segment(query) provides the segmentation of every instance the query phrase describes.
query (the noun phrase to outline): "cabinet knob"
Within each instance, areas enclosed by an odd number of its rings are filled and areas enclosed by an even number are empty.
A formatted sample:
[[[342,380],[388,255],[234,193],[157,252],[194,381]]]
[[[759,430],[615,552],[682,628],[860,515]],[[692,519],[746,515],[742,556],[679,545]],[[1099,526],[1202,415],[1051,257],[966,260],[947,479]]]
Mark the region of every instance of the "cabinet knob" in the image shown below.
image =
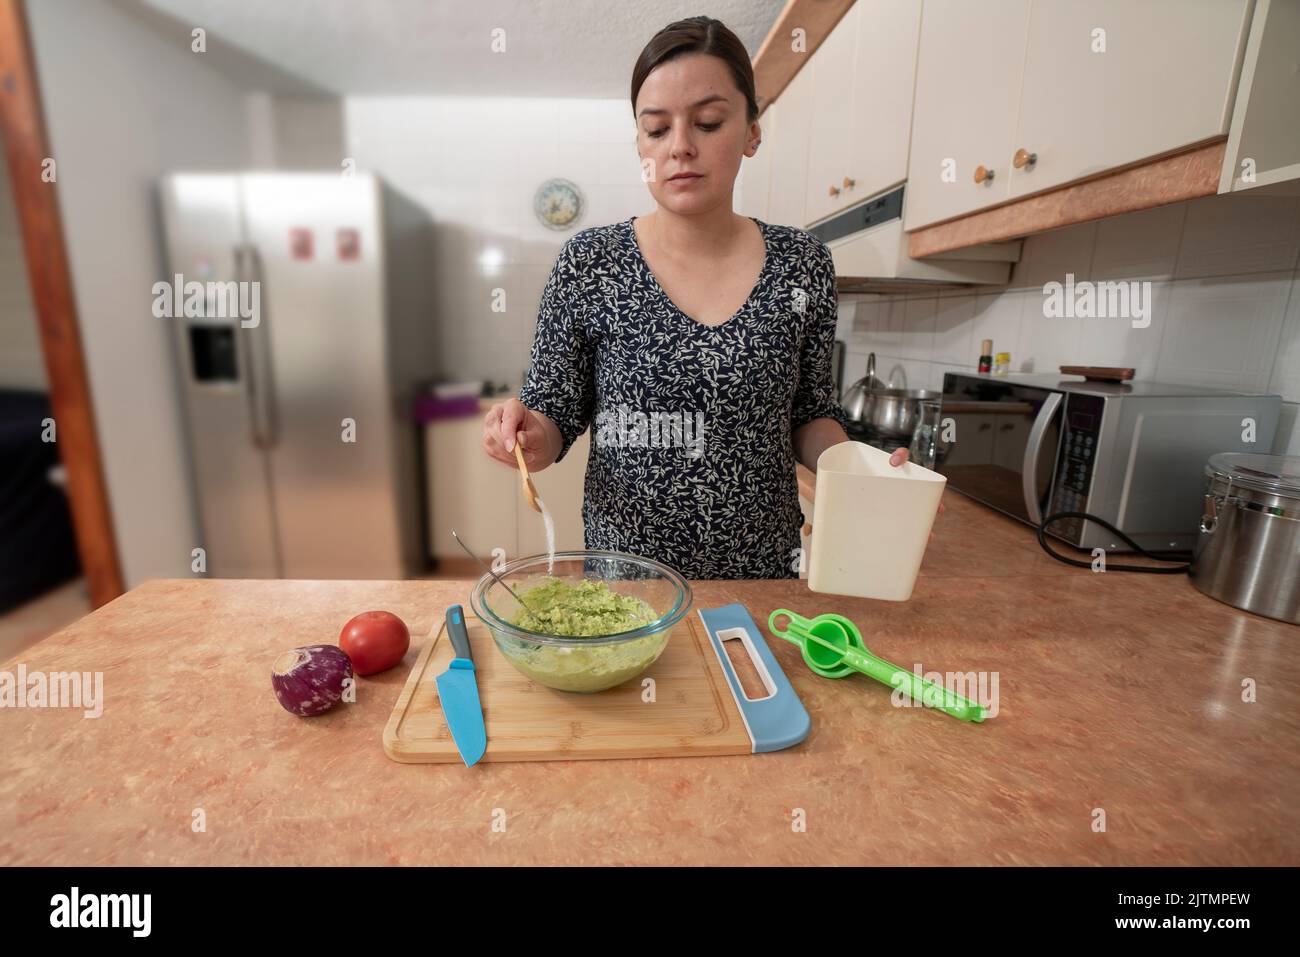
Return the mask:
[[[853,188],[855,184],[855,180],[851,178],[846,176],[842,182],[843,188],[847,190]]]
[[[974,175],[974,181],[976,184],[993,182],[995,171],[980,164],[975,170]]]
[[[1019,148],[1014,155],[1013,164],[1017,169],[1032,168],[1036,163],[1038,154],[1029,152],[1023,148]]]
[[[831,184],[827,195],[833,198],[840,193],[840,189]]]

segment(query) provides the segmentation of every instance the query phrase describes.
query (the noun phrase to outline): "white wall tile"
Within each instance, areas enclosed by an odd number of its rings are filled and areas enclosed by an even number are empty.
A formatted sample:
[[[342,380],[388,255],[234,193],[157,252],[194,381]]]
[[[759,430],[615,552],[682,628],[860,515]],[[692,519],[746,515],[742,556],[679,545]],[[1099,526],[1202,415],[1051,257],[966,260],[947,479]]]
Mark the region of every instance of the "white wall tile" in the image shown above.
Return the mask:
[[[853,332],[853,325],[857,309],[857,303],[849,300],[844,296],[839,296],[837,310],[836,339],[843,340],[847,343],[852,340]]]
[[[1076,281],[1090,278],[1093,252],[1097,231],[1097,222],[1088,222],[1029,236],[1024,242],[1020,261],[1014,265],[1008,286],[1012,289],[1039,288],[1051,281],[1064,282],[1067,273],[1072,273]]]
[[[1010,351],[1013,371],[1025,373],[1055,373],[1061,365],[1078,363],[1082,320],[1076,317],[1044,317],[1039,296],[1031,291],[1028,295],[1023,315],[1019,340],[1010,350],[1004,350],[994,342],[994,352]]]
[[[1154,379],[1162,338],[1169,323],[1170,283],[1145,280],[1127,280],[1125,281],[1149,283],[1150,302],[1149,325],[1141,328],[1134,327],[1134,321],[1121,318],[1086,318],[1080,320],[1073,363],[1100,366],[1133,367],[1136,379]]]
[[[602,100],[588,98],[561,100],[558,117],[559,130],[558,135],[560,144],[571,143],[584,145],[599,142],[602,128],[601,111]]]
[[[846,349],[844,361],[844,366],[842,384],[845,390],[854,383],[865,376],[869,351],[862,351]]]
[[[1012,352],[1013,367],[1018,368],[1018,352],[1022,321],[1022,310],[1030,294],[1025,290],[1008,290],[1001,293],[976,294],[971,339],[972,360],[977,363],[982,340],[991,338],[994,355],[1000,351]]]
[[[1290,288],[1288,308],[1268,385],[1269,392],[1280,393],[1287,402],[1300,402],[1300,271],[1293,275]]]
[[[910,297],[901,301],[902,317],[897,355],[907,358],[928,361],[933,353],[936,315],[936,299],[931,297]]]
[[[978,343],[972,343],[976,297],[972,294],[955,297],[942,297],[937,300],[934,340],[932,358],[938,362],[961,364],[978,362],[978,356],[974,350],[978,349]]]
[[[877,376],[891,388],[921,389],[928,388],[931,375],[930,362],[893,355],[877,355]]]
[[[1169,302],[1169,322],[1163,334],[1155,378],[1166,382],[1196,384],[1227,389],[1266,390],[1272,370],[1292,279],[1291,272],[1177,281],[1172,284]]]
[[[1272,449],[1273,454],[1300,456],[1300,405],[1290,402],[1284,402],[1281,408],[1278,425]]]
[[[1300,248],[1300,198],[1239,193],[1211,196],[1189,202],[1175,275],[1178,279],[1288,270],[1295,268]]]
[[[1159,281],[1173,278],[1187,207],[1187,203],[1177,203],[1108,218],[1098,222],[1097,238],[1090,273],[1099,279],[1115,280],[1119,279]]]
[[[629,185],[641,183],[641,168],[633,145],[629,143],[618,143],[604,142],[591,147],[595,152],[599,162],[597,183],[601,185]]]
[[[852,345],[859,351],[892,352],[896,350],[901,339],[901,328],[904,305],[900,300],[882,300],[880,301],[859,303],[857,315],[854,322],[855,337]]]

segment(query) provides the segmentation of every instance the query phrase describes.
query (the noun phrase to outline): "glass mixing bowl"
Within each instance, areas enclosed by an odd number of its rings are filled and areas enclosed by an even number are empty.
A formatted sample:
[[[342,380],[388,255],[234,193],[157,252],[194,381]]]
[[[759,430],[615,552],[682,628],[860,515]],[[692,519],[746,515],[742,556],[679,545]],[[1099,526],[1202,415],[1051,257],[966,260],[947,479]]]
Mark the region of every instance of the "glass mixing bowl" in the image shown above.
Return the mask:
[[[547,555],[527,557],[506,564],[497,575],[527,601],[527,590],[553,577],[574,585],[586,579],[606,583],[612,591],[644,600],[657,616],[654,621],[633,630],[594,637],[571,637],[543,634],[511,623],[521,610],[517,600],[489,574],[479,579],[471,595],[471,605],[476,616],[487,625],[499,649],[517,670],[536,682],[561,691],[592,693],[614,687],[639,675],[659,657],[679,623],[691,609],[693,597],[689,584],[679,573],[663,563],[619,552],[587,550],[556,552],[552,575],[547,576]]]

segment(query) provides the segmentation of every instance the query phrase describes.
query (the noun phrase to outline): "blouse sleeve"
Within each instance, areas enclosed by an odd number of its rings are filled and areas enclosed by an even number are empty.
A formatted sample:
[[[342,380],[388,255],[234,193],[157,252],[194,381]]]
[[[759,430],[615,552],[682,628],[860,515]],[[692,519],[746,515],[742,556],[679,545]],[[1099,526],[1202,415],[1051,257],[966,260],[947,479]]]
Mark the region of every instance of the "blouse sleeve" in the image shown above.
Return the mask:
[[[580,294],[582,274],[570,239],[561,250],[541,297],[529,368],[519,395],[520,402],[529,409],[544,414],[556,424],[562,436],[562,445],[556,461],[561,460],[574,442],[591,423],[595,401],[595,345],[583,321],[585,307]]]
[[[816,418],[831,418],[847,430],[849,420],[837,401],[832,377],[831,360],[837,325],[838,297],[833,260],[829,249],[821,242],[810,237],[816,251],[810,250],[813,260],[810,276],[812,289],[806,290],[804,334],[801,341],[798,383],[792,406],[791,426],[792,432]]]

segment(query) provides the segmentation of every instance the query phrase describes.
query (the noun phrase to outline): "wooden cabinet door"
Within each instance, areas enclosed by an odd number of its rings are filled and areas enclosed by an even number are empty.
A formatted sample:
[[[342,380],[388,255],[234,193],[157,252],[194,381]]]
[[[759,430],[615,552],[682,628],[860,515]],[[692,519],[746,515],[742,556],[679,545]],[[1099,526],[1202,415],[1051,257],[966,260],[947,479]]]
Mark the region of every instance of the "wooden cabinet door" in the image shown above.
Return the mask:
[[[922,0],[857,0],[854,10],[861,8],[856,24],[857,32],[852,78],[854,111],[849,131],[850,142],[847,175],[853,184],[844,190],[845,207],[901,184],[907,176]]]
[[[1004,202],[1008,196],[1010,157],[1015,137],[1029,13],[1029,0],[925,0],[922,12],[904,229],[910,230]],[[974,182],[976,168],[982,166],[994,172],[992,181]],[[947,182],[943,174],[951,167],[954,179]]]
[[[853,74],[857,27],[863,3],[854,4],[819,47],[802,72],[812,71],[811,119],[804,223],[812,223],[847,207],[857,195],[843,186],[850,165],[851,127],[855,117]]]
[[[1019,148],[1037,156],[1036,162],[1006,171],[1013,199],[1104,172],[1227,133],[1235,90],[1234,78],[1247,33],[1248,0],[1118,0],[1032,0],[1017,133],[1009,151],[995,159],[1001,169],[1009,166]]]
[[[802,227],[806,224],[804,213],[808,176],[808,163],[812,75],[806,63],[769,109],[778,111],[777,132],[771,158],[769,201],[769,221],[774,224]]]

